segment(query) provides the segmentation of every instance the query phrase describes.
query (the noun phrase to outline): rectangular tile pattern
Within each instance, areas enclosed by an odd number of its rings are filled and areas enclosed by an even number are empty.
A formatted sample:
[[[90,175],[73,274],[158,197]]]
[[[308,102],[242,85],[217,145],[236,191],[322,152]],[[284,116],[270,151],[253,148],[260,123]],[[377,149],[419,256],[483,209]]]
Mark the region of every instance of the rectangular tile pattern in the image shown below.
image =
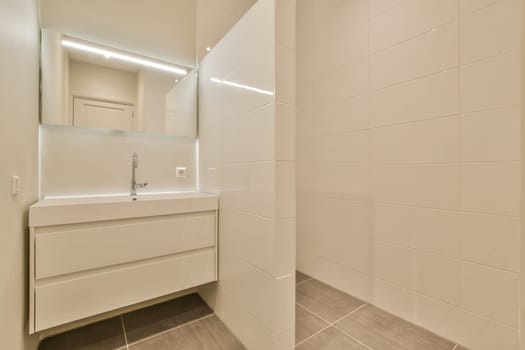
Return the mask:
[[[447,340],[371,305],[370,305],[314,279],[306,281],[298,278],[296,291],[297,295],[296,320],[296,349],[306,350],[311,349],[321,349],[325,350],[346,349],[390,350],[450,350],[455,349],[467,350]],[[300,272],[296,276],[304,276]]]
[[[385,312],[373,306],[368,305],[337,323],[335,326],[365,343],[374,350],[400,350],[404,349],[433,350],[449,350],[453,348],[454,344],[429,332]]]
[[[324,328],[330,325],[313,314],[307,311],[300,306],[296,306],[295,310],[296,314],[296,344],[304,340]]]
[[[364,350],[368,349],[337,330],[333,326],[324,331],[307,341],[297,346],[296,349],[303,350],[339,350],[343,349],[348,350]]]
[[[212,316],[173,330],[137,343],[129,347],[130,350],[169,350],[173,349],[190,350],[242,350],[246,348],[233,336],[222,322],[216,316]]]
[[[191,350],[244,350],[245,348],[196,293],[185,296],[109,319],[88,325],[53,337],[47,338],[40,344],[39,350],[122,350],[126,349],[141,350],[153,349],[158,350],[170,349]]]
[[[360,306],[365,304],[364,302],[358,299],[348,295],[325,284],[313,279],[306,282],[299,284],[296,289],[296,302],[304,308],[314,313],[321,318],[329,322],[333,322],[343,317]]]

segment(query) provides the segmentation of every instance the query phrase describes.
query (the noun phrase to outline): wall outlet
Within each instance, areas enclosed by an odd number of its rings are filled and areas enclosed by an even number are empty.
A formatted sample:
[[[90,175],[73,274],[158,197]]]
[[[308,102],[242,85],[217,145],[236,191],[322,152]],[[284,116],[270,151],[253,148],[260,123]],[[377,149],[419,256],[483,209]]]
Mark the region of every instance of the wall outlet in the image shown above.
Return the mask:
[[[184,178],[186,177],[187,169],[186,167],[176,167],[176,177],[179,178]]]

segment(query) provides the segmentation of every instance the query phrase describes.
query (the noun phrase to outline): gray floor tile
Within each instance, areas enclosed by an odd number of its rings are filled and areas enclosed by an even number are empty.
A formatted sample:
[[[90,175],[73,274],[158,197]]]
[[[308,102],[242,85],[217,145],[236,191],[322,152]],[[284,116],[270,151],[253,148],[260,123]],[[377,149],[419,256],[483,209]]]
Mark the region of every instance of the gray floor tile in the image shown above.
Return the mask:
[[[303,306],[318,316],[330,322],[333,322],[348,314],[360,306],[364,304],[364,302],[316,280],[312,280],[302,283],[296,287],[296,299],[297,303]]]
[[[297,305],[295,309],[296,322],[295,334],[295,338],[296,344],[311,336],[320,330],[328,325],[327,323]]]
[[[215,344],[210,345],[208,344],[204,347],[197,335],[191,327],[187,326],[181,327],[142,341],[129,346],[129,350],[172,350],[176,349],[191,350],[199,350],[203,349],[210,350],[220,350],[219,346]]]
[[[120,348],[126,345],[120,317],[116,317],[66,332],[56,336],[44,339],[39,346],[39,350],[112,350]]]
[[[455,344],[432,333],[403,320],[370,305],[367,305],[336,324],[335,326],[343,330],[358,340],[375,350],[451,350]]]
[[[201,339],[211,339],[219,345],[221,349],[230,350],[244,350],[246,349],[217,316],[214,316],[204,319],[192,325],[195,331]]]
[[[216,316],[215,316],[189,324],[167,332],[133,344],[128,348],[131,350],[172,350],[176,349],[185,350],[245,350],[245,348]]]
[[[349,337],[340,332],[334,328],[331,327],[302,343],[295,348],[298,350],[367,350],[367,349]]]
[[[213,313],[213,312],[200,296],[196,294],[192,294],[176,299],[146,308],[128,313],[123,315],[127,338],[129,343],[132,343],[165,331]]]
[[[305,281],[309,279],[311,279],[311,277],[307,275],[302,273],[303,272],[296,271],[296,283],[299,283]]]

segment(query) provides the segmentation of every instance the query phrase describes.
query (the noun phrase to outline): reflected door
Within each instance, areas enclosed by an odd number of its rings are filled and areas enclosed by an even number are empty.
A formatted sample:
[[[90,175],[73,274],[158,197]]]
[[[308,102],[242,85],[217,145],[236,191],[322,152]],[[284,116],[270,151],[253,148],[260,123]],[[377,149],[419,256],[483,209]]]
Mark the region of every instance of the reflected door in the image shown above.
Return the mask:
[[[99,128],[129,131],[133,131],[133,105],[90,99],[74,97],[73,116],[73,125],[76,126],[90,128]]]

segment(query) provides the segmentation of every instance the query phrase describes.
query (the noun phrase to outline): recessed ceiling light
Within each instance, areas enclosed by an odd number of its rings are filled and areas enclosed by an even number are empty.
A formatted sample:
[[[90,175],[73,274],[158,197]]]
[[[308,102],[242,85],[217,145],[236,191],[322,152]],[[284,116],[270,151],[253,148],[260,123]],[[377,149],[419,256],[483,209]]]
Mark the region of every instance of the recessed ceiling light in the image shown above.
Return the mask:
[[[211,51],[211,47],[207,46],[209,47],[206,47],[206,51],[209,51],[207,52]]]
[[[61,42],[64,46],[84,51],[101,55],[107,58],[114,58],[133,63],[174,73],[180,75],[186,75],[187,71],[183,69],[165,64],[145,59],[135,56],[133,56],[89,45],[69,40],[62,40]]]

